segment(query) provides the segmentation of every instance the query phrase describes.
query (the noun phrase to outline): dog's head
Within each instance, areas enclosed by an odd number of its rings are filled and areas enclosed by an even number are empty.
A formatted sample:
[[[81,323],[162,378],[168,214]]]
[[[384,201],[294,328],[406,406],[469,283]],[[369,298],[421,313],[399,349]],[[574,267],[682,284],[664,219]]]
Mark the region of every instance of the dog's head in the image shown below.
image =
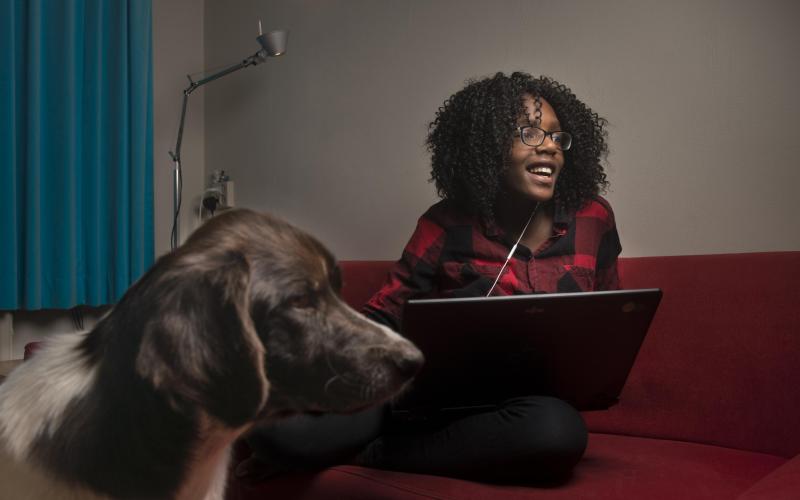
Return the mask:
[[[233,210],[214,217],[194,233],[182,247],[164,257],[127,293],[107,319],[121,327],[142,323],[142,334],[135,367],[137,372],[179,404],[195,405],[229,425],[241,425],[255,418],[266,418],[299,412],[350,412],[386,400],[401,390],[420,369],[423,359],[419,350],[401,336],[353,311],[338,295],[342,282],[335,259],[316,239],[279,219],[247,210]]]

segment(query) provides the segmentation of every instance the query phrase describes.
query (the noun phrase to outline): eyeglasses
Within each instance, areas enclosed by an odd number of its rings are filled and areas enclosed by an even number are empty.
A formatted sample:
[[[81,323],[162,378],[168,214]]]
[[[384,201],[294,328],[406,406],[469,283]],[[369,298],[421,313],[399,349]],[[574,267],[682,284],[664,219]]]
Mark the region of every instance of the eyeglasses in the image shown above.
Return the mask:
[[[560,150],[565,151],[571,147],[572,141],[572,137],[570,133],[562,131],[556,131],[548,132],[538,127],[532,126],[521,126],[516,129],[519,133],[520,138],[524,144],[535,147],[541,145],[548,135]]]

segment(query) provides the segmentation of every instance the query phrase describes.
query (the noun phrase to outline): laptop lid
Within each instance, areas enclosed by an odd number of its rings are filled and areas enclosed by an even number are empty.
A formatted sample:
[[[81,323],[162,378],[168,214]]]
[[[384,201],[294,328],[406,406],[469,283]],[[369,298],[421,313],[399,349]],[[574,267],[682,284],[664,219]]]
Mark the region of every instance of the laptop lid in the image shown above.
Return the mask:
[[[505,296],[500,297],[411,300],[405,305],[401,332],[425,353],[426,362],[410,390],[395,403],[395,412],[423,413],[449,408],[491,405],[512,397],[530,395],[549,395],[564,399],[580,410],[604,409],[616,403],[663,294],[659,288],[594,292]]]

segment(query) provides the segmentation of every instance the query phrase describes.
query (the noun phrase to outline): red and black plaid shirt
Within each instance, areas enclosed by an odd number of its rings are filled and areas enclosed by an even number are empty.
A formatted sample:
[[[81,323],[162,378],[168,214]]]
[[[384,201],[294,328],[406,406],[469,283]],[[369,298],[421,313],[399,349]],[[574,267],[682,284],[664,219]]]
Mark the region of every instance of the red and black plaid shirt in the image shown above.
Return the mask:
[[[415,231],[405,248],[400,259],[393,267],[384,285],[365,305],[363,311],[368,316],[399,331],[403,305],[408,299],[416,298],[486,296],[514,244],[498,226],[482,224],[478,217],[465,215],[445,199],[431,207],[419,220]],[[498,295],[588,291],[618,289],[617,258],[621,249],[612,209],[605,199],[597,197],[574,214],[555,213],[552,236],[534,252],[520,244],[491,295]]]

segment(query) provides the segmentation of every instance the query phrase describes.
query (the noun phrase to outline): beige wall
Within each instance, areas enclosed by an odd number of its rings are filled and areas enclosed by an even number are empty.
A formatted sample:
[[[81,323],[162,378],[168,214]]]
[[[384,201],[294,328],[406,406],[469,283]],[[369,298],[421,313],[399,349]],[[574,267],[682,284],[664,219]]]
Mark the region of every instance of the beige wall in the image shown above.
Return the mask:
[[[169,250],[173,208],[173,164],[168,152],[175,150],[182,100],[182,91],[190,84],[186,76],[191,74],[195,80],[202,78],[199,74],[205,68],[204,57],[204,0],[153,0],[154,130],[153,150],[154,158],[154,219],[156,256]],[[181,151],[184,184],[181,217],[181,241],[197,226],[196,212],[199,195],[202,191],[204,183],[204,89],[200,88],[190,96]]]
[[[396,259],[419,214],[436,199],[428,179],[428,158],[422,146],[426,125],[443,99],[462,86],[467,77],[518,69],[559,78],[610,121],[609,198],[615,206],[626,256],[785,250],[800,250],[798,223],[800,174],[800,65],[798,61],[800,4],[790,0],[673,1],[565,0],[561,2],[445,0],[153,0],[155,241],[157,255],[168,250],[172,208],[172,165],[167,152],[174,149],[185,75],[234,63],[255,51],[255,20],[261,16],[265,28],[285,27],[291,30],[288,56],[226,77],[191,95],[183,146],[185,197],[182,221],[183,238],[198,224],[194,214],[207,171],[225,167],[237,183],[237,204],[276,212],[315,233],[343,259]],[[14,317],[13,339],[8,315],[0,321],[0,358],[21,357],[23,344],[51,332],[73,330],[68,311]]]
[[[446,0],[240,0],[236,2],[205,0],[205,67],[231,63],[255,50],[255,20],[261,16],[265,28],[284,27],[291,30],[287,56],[218,81],[206,89],[205,156],[207,170],[226,168],[236,181],[238,204],[278,213],[316,234],[343,259],[396,258],[423,210],[436,199],[428,179],[428,158],[422,146],[427,124],[442,101],[469,77],[519,69],[560,79],[609,121],[611,153],[608,168],[612,188],[608,196],[616,210],[626,256],[800,250],[800,231],[794,217],[799,211],[800,161],[800,65],[798,61],[800,4],[787,0],[676,1],[564,0],[560,2]]]

